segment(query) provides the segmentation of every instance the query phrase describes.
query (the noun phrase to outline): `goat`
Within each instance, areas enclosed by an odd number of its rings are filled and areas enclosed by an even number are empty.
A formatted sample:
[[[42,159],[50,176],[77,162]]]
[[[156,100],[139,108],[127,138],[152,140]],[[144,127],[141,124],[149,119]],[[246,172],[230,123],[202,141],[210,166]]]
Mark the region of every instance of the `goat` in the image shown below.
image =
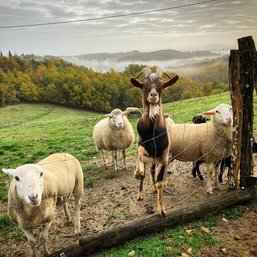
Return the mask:
[[[170,138],[169,133],[166,132],[169,128],[169,124],[165,118],[161,99],[163,90],[168,87],[176,83],[178,79],[178,75],[171,79],[166,72],[165,74],[169,77],[169,81],[163,82],[161,78],[163,74],[160,68],[157,68],[156,73],[152,73],[150,67],[146,67],[134,78],[129,79],[132,85],[141,89],[142,91],[142,96],[143,112],[137,124],[138,138],[138,161],[136,169],[134,173],[135,178],[140,179],[139,191],[138,193],[137,200],[143,200],[143,183],[145,176],[145,162],[151,162],[151,176],[154,186],[154,188],[157,192],[157,211],[160,216],[165,216],[165,210],[163,202],[163,189],[167,173],[167,168],[169,160]],[[136,79],[144,72],[145,78],[143,83]],[[155,182],[155,171],[156,171],[157,178]]]

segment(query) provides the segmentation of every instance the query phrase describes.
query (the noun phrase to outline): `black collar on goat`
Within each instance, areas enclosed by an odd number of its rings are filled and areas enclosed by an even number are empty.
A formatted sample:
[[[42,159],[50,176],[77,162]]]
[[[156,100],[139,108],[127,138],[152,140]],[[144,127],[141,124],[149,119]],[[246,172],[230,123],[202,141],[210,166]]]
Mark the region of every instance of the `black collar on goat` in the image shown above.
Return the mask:
[[[156,73],[152,73],[150,68],[148,67],[142,70],[136,77],[130,80],[133,86],[141,88],[143,92],[142,97],[143,109],[143,113],[137,124],[137,130],[139,135],[138,140],[138,164],[134,174],[136,178],[140,179],[140,185],[137,200],[143,200],[143,182],[145,175],[145,162],[152,162],[151,171],[151,175],[155,190],[157,190],[157,204],[158,214],[165,217],[165,211],[162,199],[164,183],[166,176],[169,157],[169,132],[168,134],[164,115],[162,107],[162,90],[176,83],[178,76],[171,78],[165,73],[170,79],[164,83],[161,78],[163,74],[160,68],[157,68]],[[146,75],[143,83],[135,79],[143,73]],[[156,171],[157,173],[157,181],[155,181],[155,166],[157,165]]]

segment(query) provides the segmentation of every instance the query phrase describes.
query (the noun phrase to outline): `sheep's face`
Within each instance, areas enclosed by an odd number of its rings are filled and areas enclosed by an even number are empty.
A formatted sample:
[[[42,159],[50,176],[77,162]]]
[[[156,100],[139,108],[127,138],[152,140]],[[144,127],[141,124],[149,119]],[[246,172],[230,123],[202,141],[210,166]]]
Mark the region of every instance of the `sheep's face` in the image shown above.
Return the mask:
[[[3,172],[13,177],[18,196],[24,201],[28,204],[32,206],[36,206],[40,205],[42,199],[42,195],[44,187],[43,172],[40,166],[39,166],[35,164],[27,164],[14,169],[3,169]]]
[[[230,125],[232,124],[233,118],[233,114],[231,105],[227,104],[220,104],[220,105],[209,111],[202,113],[205,115],[213,115],[213,118],[211,119],[214,119],[216,123],[229,126]]]
[[[126,115],[121,111],[122,110],[117,109],[113,110],[110,114],[108,114],[111,126],[115,128],[122,129],[124,127],[125,123],[124,116]]]

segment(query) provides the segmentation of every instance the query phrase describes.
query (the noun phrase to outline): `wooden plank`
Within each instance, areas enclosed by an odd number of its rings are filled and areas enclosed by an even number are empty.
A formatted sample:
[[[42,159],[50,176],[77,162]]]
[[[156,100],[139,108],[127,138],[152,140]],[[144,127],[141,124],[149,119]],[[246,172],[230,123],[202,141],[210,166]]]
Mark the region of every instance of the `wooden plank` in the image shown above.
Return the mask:
[[[256,70],[256,51],[254,42],[251,36],[238,39],[239,51],[240,73],[240,78],[239,83],[240,91],[242,96],[243,104],[243,116],[242,129],[241,152],[240,175],[240,187],[245,187],[250,185],[249,178],[252,173],[252,147],[251,143],[253,138],[253,91],[255,82]]]
[[[242,125],[243,113],[242,111],[243,107],[243,103],[240,91],[239,84],[239,55],[238,50],[230,50],[229,67],[229,83],[230,89],[231,95],[230,93],[231,98],[233,113],[233,134],[232,161],[231,166],[233,177],[233,182],[231,177],[229,180],[229,189],[237,188],[238,184],[238,176],[240,168],[241,145],[242,135]]]
[[[230,206],[248,201],[254,196],[254,188],[251,187],[244,190],[235,190],[228,192],[224,192],[216,196],[211,196],[204,202],[199,205],[199,202],[195,206],[185,207],[168,213],[163,218],[156,214],[147,217],[110,230],[99,233],[79,240],[79,245],[70,247],[59,251],[50,255],[50,256],[54,257],[66,256],[79,256],[78,253],[82,256],[95,252],[101,249],[108,248],[121,244],[127,241],[147,234],[164,230],[165,228],[172,227],[194,220],[205,217],[208,215],[216,213],[225,208],[230,207]]]

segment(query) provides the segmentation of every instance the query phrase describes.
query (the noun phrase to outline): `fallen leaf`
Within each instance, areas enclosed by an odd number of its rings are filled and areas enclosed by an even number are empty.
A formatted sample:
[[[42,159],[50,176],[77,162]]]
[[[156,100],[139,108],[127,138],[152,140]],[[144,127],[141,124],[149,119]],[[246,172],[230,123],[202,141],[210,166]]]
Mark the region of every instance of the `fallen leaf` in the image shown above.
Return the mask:
[[[211,231],[207,228],[203,226],[200,227],[201,231],[202,231],[209,234]]]

